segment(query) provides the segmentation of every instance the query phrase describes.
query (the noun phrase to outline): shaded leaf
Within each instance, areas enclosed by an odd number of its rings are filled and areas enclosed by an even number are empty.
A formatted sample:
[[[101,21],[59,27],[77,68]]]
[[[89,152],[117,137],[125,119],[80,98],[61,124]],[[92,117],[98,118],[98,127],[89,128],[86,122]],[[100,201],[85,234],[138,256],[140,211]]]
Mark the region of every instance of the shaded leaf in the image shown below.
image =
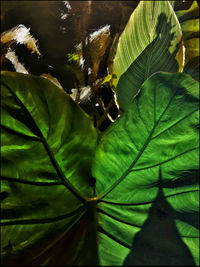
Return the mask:
[[[197,179],[190,183],[180,183],[184,172],[190,174],[192,170],[198,170],[199,166],[198,155],[198,148],[199,144],[198,137],[198,100],[190,94],[191,88],[197,89],[198,83],[188,75],[180,73],[175,74],[163,73],[158,73],[145,81],[140,92],[118,121],[109,128],[102,138],[94,160],[93,175],[96,179],[96,192],[101,198],[98,209],[99,215],[99,259],[101,265],[122,265],[130,252],[135,237],[138,232],[143,230],[144,224],[150,214],[149,210],[157,196],[159,187],[158,178],[159,168],[162,167],[162,183],[163,197],[172,208],[175,215],[175,224],[180,237],[179,241],[184,243],[183,247],[187,246],[197,265],[199,261],[198,258],[199,244],[198,240],[199,232],[192,222],[187,218],[199,211],[199,187]],[[166,240],[160,239],[156,247],[165,247]],[[173,186],[164,187],[165,182],[174,182]],[[179,258],[177,265],[181,265],[183,261]],[[163,257],[166,250],[163,250]]]
[[[185,4],[186,3],[179,1],[175,1],[175,11],[181,26],[182,31],[183,35],[183,39],[185,50],[185,65],[193,58],[199,56],[199,6],[197,2],[198,1],[185,1],[189,3],[189,7],[188,5],[186,10],[184,6]]]
[[[162,179],[161,170],[160,168],[159,182],[159,189],[158,194],[152,205],[150,209],[148,218],[145,222],[141,231],[136,234],[133,242],[133,246],[131,251],[126,258],[124,264],[126,266],[195,266],[193,258],[190,252],[187,247],[182,241],[179,234],[175,224],[175,219],[174,212],[172,208],[166,200],[163,194],[162,189]]]
[[[199,56],[197,57],[195,57],[190,60],[186,65],[183,70],[183,72],[188,74],[192,76],[192,78],[198,81],[199,81],[199,74],[200,60]],[[197,90],[197,94],[199,93]]]
[[[30,263],[46,250],[54,245],[63,235],[68,236],[70,229],[76,226],[86,212],[92,209],[85,206],[86,199],[93,196],[93,189],[89,186],[90,168],[97,136],[96,130],[93,128],[91,119],[81,110],[65,92],[46,79],[31,75],[7,72],[2,72],[1,79],[1,135],[2,139],[1,162],[1,171],[2,179],[1,188],[3,196],[1,205],[2,209],[2,259],[4,263],[10,262],[17,262],[25,265]],[[76,254],[72,254],[68,260],[65,256],[63,264],[74,263]],[[88,223],[86,218],[84,228],[79,231],[87,232]],[[79,245],[81,250],[87,240],[82,240]],[[72,245],[72,251],[76,250],[78,244]],[[97,254],[93,253],[95,258],[89,260],[94,263]],[[49,261],[50,254],[44,261]],[[28,257],[23,257],[26,252]],[[86,261],[90,258],[91,254]]]
[[[174,57],[169,53],[168,49],[165,45],[164,39],[155,38],[144,50],[138,57],[130,66],[126,72],[122,74],[117,85],[116,89],[118,100],[121,106],[124,110],[128,109],[129,105],[133,102],[135,96],[136,96],[144,81],[153,74],[159,71],[163,71],[176,72],[178,71],[178,65]],[[166,37],[167,33],[162,36]]]

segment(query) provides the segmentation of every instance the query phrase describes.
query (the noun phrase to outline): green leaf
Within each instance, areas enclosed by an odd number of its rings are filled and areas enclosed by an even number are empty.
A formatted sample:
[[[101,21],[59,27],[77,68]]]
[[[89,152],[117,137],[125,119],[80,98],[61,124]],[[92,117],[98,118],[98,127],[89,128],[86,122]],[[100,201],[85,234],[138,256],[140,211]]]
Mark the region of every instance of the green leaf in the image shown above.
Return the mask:
[[[85,204],[88,198],[93,196],[93,188],[89,186],[91,164],[96,144],[97,134],[91,119],[80,109],[66,93],[47,80],[36,76],[9,72],[2,72],[1,79],[1,146],[1,172],[2,178],[1,189],[2,211],[1,209],[2,241],[1,245],[2,251],[2,259],[11,264],[20,264],[24,264],[39,260],[44,263],[43,257],[48,249],[52,249],[63,237],[70,239],[70,232],[74,227],[79,232],[81,239],[71,243],[71,248],[65,256],[65,263],[72,264],[79,262],[96,262],[96,254],[92,255],[86,253],[83,248],[86,241],[85,234],[93,229],[89,223],[93,223],[88,214],[91,209]],[[77,259],[80,248],[85,254],[85,258]],[[52,263],[52,257],[50,253],[44,260]],[[90,234],[93,240],[96,234]],[[89,237],[88,244],[93,242]],[[56,250],[54,255],[58,257]],[[80,227],[83,223],[84,227]]]
[[[183,35],[183,39],[185,50],[185,65],[193,58],[199,56],[199,6],[197,2],[198,1],[189,1],[187,2],[192,4],[186,9],[184,7],[184,2],[179,1],[175,1],[175,3],[174,8],[177,16],[180,23]]]
[[[125,110],[130,106],[142,85],[145,80],[153,74],[159,71],[163,71],[176,72],[178,71],[178,65],[175,59],[168,51],[167,47],[162,46],[163,43],[161,39],[159,40],[160,44],[158,44],[158,38],[151,42],[145,49],[131,65],[125,73],[120,77],[116,90],[119,103],[121,107]],[[158,45],[162,49],[160,50],[158,49]],[[149,68],[146,66],[149,65]],[[155,62],[152,64],[150,63]]]
[[[198,81],[200,81],[199,76],[200,59],[200,57],[199,56],[197,57],[195,57],[190,60],[186,65],[183,70],[183,72],[188,74],[192,76],[192,78]],[[200,90],[197,90],[197,94],[199,91]]]
[[[194,265],[194,259],[198,266],[198,218],[199,202],[198,171],[198,99],[189,93],[196,90],[198,83],[187,74],[157,73],[144,83],[140,92],[128,109],[104,134],[94,157],[97,135],[90,119],[72,100],[66,93],[47,80],[31,75],[7,72],[3,72],[1,81],[2,85],[2,102],[1,121],[2,149],[1,153],[2,181],[1,191],[2,263],[8,265],[34,265],[38,266],[61,265],[122,265],[143,264],[145,258],[153,267],[157,264]],[[89,175],[97,179],[95,190],[89,186]],[[93,156],[94,161],[91,169]]]
[[[175,74],[163,73],[158,73],[145,81],[140,92],[119,120],[109,128],[102,138],[94,160],[93,175],[96,179],[96,193],[100,195],[99,212],[99,259],[101,265],[120,265],[125,264],[138,265],[138,254],[132,259],[135,248],[137,252],[140,246],[140,265],[144,264],[145,252],[152,266],[173,265],[193,264],[193,257],[198,265],[199,237],[197,214],[199,210],[199,191],[197,171],[199,167],[198,152],[199,141],[198,136],[199,108],[198,99],[192,96],[189,92],[197,89],[198,83],[188,75],[180,73]],[[159,172],[162,168],[162,183],[159,183]],[[163,214],[169,224],[162,223],[162,212]],[[166,232],[163,230],[169,225]]]
[[[175,55],[174,55],[177,51],[182,35],[180,26],[172,7],[168,1],[141,1],[131,16],[128,23],[119,40],[115,58],[113,64],[113,73],[117,75],[117,79],[113,82],[116,86],[122,74],[126,72],[133,62],[137,60],[133,68],[135,72],[132,97],[138,92],[142,84],[152,73],[160,71],[167,71],[172,72],[176,71],[177,65],[174,59]],[[128,100],[129,94],[127,94],[126,100],[121,99],[122,91],[119,96],[119,101],[123,108],[127,108],[126,103]],[[124,91],[126,91],[125,87]]]

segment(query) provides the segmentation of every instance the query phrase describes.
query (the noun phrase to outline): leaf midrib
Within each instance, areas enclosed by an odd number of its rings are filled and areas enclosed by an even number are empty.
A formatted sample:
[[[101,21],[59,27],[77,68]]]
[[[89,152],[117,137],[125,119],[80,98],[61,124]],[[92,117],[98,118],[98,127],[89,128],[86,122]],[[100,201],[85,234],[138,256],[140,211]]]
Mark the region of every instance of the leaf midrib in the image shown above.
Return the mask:
[[[177,158],[178,157],[179,157],[185,154],[194,150],[199,149],[199,147],[195,147],[190,149],[189,149],[186,151],[185,151],[166,160],[153,165],[141,168],[135,169],[133,169],[129,170],[128,174],[132,172],[137,171],[143,170],[155,167],[161,165]]]
[[[63,185],[64,187],[64,184],[63,183],[54,181],[50,182],[42,182],[42,181],[40,182],[32,181],[19,178],[15,178],[3,176],[1,176],[1,180],[7,181],[8,182],[12,182],[24,184],[34,186],[58,186]]]
[[[174,92],[174,93],[169,101],[169,102],[164,110],[158,119],[154,124],[154,125],[147,138],[143,146],[133,161],[121,177],[112,185],[106,190],[106,192],[99,197],[100,201],[102,199],[115,188],[118,184],[124,180],[133,167],[137,162],[142,155],[145,150],[147,147],[150,141],[155,129],[158,125],[161,119],[167,110],[176,94],[177,88]],[[156,90],[154,90],[154,100],[156,97]],[[156,107],[154,105],[154,112],[155,114],[155,109]],[[138,102],[138,99],[137,100]],[[139,109],[138,110],[139,112]]]
[[[113,205],[126,206],[131,206],[146,205],[151,204],[155,201],[154,200],[145,202],[135,203],[123,203],[119,202],[121,203],[106,200],[100,199],[99,202],[101,202]],[[175,193],[168,195],[165,196],[165,198],[169,198],[175,196],[183,194],[186,194],[196,192],[200,192],[200,190],[199,189],[195,189],[193,190],[189,190],[181,192]]]
[[[38,141],[40,140],[43,144],[46,151],[50,159],[50,160],[54,167],[59,177],[62,181],[68,190],[69,189],[81,202],[85,203],[87,200],[88,199],[84,197],[69,181],[65,176],[61,169],[60,168],[47,142],[37,124],[32,116],[24,104],[21,100],[12,90],[9,86],[2,81],[1,80],[2,85],[6,87],[9,91],[19,102],[24,111],[26,112],[33,122],[35,126],[37,129],[38,133],[40,133],[40,138],[39,136]],[[33,139],[37,139],[35,138],[33,137]]]

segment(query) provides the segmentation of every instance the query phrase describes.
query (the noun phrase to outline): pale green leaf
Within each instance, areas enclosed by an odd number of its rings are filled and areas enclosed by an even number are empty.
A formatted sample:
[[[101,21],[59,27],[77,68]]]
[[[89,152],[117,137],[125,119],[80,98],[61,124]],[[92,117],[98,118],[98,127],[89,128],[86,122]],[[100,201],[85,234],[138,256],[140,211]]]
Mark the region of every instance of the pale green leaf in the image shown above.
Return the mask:
[[[178,45],[181,40],[182,35],[179,23],[171,5],[168,1],[141,1],[137,7],[134,11],[130,18],[128,23],[119,40],[115,58],[114,57],[113,69],[113,73],[117,75],[117,79],[115,80],[115,86],[121,76],[139,56],[153,41],[157,40],[153,51],[148,51],[148,55],[149,61],[147,61],[145,66],[143,66],[143,72],[147,73],[146,77],[148,77],[148,70],[153,66],[151,65],[158,64],[157,71],[159,71],[161,66],[163,65],[176,50]],[[159,57],[159,60],[155,62],[155,58]],[[167,49],[167,56],[165,53]],[[154,60],[150,58],[153,56]],[[156,47],[158,51],[156,53]]]

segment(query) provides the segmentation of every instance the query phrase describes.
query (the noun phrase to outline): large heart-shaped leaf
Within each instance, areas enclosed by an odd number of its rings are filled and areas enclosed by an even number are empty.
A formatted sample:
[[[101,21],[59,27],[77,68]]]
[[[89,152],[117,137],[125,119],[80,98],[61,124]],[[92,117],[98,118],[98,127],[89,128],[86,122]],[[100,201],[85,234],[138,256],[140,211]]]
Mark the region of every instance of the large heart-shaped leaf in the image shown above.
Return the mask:
[[[198,213],[199,205],[198,200],[199,192],[197,170],[199,166],[198,155],[198,100],[188,92],[198,89],[198,83],[188,75],[180,73],[175,74],[163,73],[157,73],[144,83],[140,92],[128,109],[116,123],[112,125],[103,137],[97,151],[93,167],[93,175],[96,179],[96,190],[101,199],[99,205],[99,219],[100,223],[99,234],[99,256],[101,265],[120,265],[124,264],[139,265],[137,252],[139,245],[140,257],[140,265],[152,266],[193,264],[190,252],[198,263]],[[159,182],[159,168],[162,168],[162,181]],[[162,190],[158,191],[161,186]]]
[[[92,120],[80,109],[66,93],[44,78],[16,73],[3,72],[1,78],[2,87],[1,96],[1,134],[2,138],[1,161],[1,173],[2,177],[1,192],[2,208],[1,212],[2,222],[2,258],[13,264],[25,264],[37,260],[38,256],[48,248],[50,248],[76,225],[78,221],[84,224],[84,232],[75,227],[81,236],[75,245],[72,241],[71,247],[72,253],[68,248],[69,254],[65,254],[68,264],[84,261],[84,263],[96,261],[90,255],[77,261],[78,248],[84,242],[84,236],[87,231],[87,220],[83,218],[86,211],[85,203],[88,198],[93,196],[93,188],[89,186],[90,168],[96,142],[97,134],[92,124]],[[51,260],[47,256],[46,261]]]
[[[129,82],[125,76],[126,81],[132,84],[132,89],[130,90],[124,87],[122,92],[122,87],[117,87],[118,100],[123,109],[127,109],[131,101],[138,91],[143,83],[149,76],[158,71],[175,72],[178,70],[178,66],[175,57],[182,35],[180,26],[172,7],[168,1],[141,1],[131,16],[127,25],[121,36],[120,36],[113,64],[113,73],[118,76],[114,83],[116,85],[123,74],[130,68],[134,70],[134,75],[131,79],[129,74]]]
[[[97,134],[93,128],[90,120],[65,93],[45,79],[33,76],[6,72],[2,76],[2,115],[1,119],[2,139],[2,185],[1,189],[2,213],[1,225],[2,229],[2,254],[3,264],[34,265],[119,265],[146,264],[145,259],[154,266],[162,262],[165,266],[171,258],[170,263],[177,265],[194,265],[194,259],[198,265],[198,234],[197,229],[198,193],[197,177],[198,159],[197,149],[198,145],[198,100],[189,93],[196,90],[197,82],[186,74],[157,74],[145,82],[140,93],[130,107],[102,138],[93,163],[92,174],[97,180],[95,189],[97,196],[92,193],[93,189],[87,184],[90,173],[91,159],[93,157]]]

